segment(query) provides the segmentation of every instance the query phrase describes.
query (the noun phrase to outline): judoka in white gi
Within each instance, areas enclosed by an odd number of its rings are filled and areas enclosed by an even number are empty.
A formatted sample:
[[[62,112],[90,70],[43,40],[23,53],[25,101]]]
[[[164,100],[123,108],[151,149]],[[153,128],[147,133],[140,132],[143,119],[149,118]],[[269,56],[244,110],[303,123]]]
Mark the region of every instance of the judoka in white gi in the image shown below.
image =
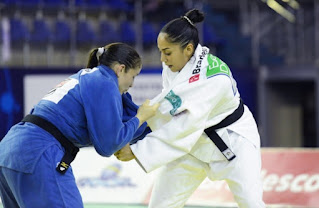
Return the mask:
[[[243,113],[238,120],[224,128],[220,128],[215,131],[227,147],[223,154],[203,130],[220,123],[240,108],[240,96],[234,79],[228,66],[219,58],[209,53],[209,49],[199,44],[198,31],[194,24],[203,21],[204,16],[199,10],[191,10],[182,17],[173,20],[163,27],[158,37],[158,47],[161,53],[161,60],[163,64],[163,92],[153,99],[153,103],[160,102],[160,107],[156,115],[147,122],[152,130],[144,139],[122,149],[115,154],[119,160],[129,160],[135,158],[145,171],[149,172],[160,167],[164,166],[159,174],[154,186],[149,207],[154,208],[176,208],[183,207],[187,200],[206,177],[212,180],[226,180],[239,208],[265,208],[262,197],[260,139],[256,123],[251,112],[246,105],[242,105]],[[234,158],[229,158],[228,154]]]

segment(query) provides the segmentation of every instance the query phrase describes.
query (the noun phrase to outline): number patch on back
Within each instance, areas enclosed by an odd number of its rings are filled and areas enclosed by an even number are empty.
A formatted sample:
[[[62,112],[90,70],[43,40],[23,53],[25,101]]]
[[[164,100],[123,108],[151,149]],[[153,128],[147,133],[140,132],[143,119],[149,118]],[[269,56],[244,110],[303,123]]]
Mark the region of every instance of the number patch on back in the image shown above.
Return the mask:
[[[46,94],[43,98],[43,100],[48,100],[53,102],[57,104],[69,91],[70,90],[74,88],[79,82],[77,79],[69,78],[60,83]]]

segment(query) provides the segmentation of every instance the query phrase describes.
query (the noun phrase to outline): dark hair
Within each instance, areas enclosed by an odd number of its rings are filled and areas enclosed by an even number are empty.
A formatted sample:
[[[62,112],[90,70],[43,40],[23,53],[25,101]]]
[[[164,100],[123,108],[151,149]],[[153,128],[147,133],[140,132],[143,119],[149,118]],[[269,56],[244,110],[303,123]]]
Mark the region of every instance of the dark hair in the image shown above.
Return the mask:
[[[104,51],[99,57],[99,59],[97,56],[98,48],[92,49],[90,52],[89,59],[87,64],[87,68],[93,68],[101,64],[105,65],[111,68],[112,65],[117,62],[126,66],[125,68],[125,72],[126,72],[130,69],[141,68],[142,64],[141,58],[137,52],[134,48],[124,43],[118,43],[112,43],[105,46],[104,47]]]
[[[170,21],[162,28],[160,32],[162,33],[166,33],[168,41],[172,43],[179,43],[183,49],[184,48],[186,47],[188,43],[193,43],[195,48],[196,48],[199,42],[199,38],[198,31],[195,25],[195,23],[202,22],[204,19],[204,14],[198,10],[194,9],[189,11],[183,16]]]

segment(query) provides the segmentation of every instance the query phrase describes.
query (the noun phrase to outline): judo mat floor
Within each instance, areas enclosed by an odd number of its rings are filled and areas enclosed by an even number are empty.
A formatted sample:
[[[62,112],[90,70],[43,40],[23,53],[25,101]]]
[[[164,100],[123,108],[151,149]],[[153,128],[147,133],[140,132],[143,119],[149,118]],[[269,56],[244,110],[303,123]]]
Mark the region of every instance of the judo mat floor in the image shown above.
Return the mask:
[[[109,205],[103,204],[88,204],[83,207],[85,208],[147,208],[147,205],[128,205],[112,204],[107,204]],[[195,206],[185,206],[185,208],[213,208],[211,207]],[[213,207],[216,208],[223,208],[221,207]]]
[[[126,205],[120,204],[86,204],[85,203],[84,208],[147,208],[147,205],[128,205],[124,204]],[[196,206],[185,206],[185,208],[224,208],[222,207],[212,207]],[[3,208],[2,204],[0,204],[0,208]]]

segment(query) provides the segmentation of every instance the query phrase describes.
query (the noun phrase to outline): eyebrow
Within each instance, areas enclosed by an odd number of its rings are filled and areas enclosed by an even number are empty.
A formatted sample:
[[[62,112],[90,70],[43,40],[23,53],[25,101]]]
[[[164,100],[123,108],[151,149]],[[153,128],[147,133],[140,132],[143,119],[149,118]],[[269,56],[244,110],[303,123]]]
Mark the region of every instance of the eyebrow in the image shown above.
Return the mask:
[[[165,48],[161,50],[159,48],[160,51],[164,51],[170,48],[167,48],[169,47]]]

